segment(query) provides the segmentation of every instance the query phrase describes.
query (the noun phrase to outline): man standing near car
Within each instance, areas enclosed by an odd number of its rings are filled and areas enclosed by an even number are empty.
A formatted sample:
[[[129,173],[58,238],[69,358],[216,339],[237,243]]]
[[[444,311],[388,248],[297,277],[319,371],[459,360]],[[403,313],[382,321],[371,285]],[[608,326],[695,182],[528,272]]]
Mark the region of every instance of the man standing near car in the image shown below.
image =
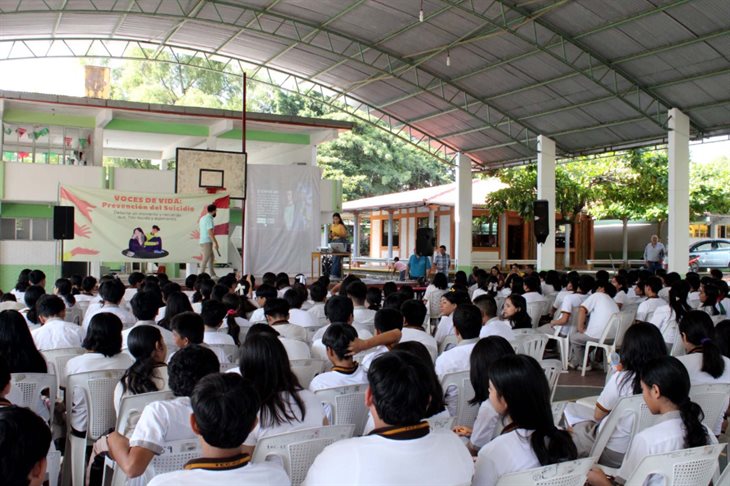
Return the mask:
[[[666,255],[666,250],[664,245],[660,242],[657,235],[652,235],[649,243],[646,245],[644,253],[644,258],[647,269],[653,273],[662,268],[663,268],[663,262]]]

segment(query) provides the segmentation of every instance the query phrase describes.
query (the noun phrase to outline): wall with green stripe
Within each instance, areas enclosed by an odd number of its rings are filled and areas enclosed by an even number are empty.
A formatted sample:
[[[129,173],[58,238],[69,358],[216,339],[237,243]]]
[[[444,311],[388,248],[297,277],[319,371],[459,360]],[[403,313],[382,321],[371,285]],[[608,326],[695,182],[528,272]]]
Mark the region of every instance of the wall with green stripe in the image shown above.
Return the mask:
[[[0,264],[0,289],[4,292],[8,292],[13,289],[17,281],[17,277],[23,269],[28,268],[42,270],[46,275],[46,292],[51,292],[55,281],[61,273],[55,265],[35,265],[31,266],[25,265]]]

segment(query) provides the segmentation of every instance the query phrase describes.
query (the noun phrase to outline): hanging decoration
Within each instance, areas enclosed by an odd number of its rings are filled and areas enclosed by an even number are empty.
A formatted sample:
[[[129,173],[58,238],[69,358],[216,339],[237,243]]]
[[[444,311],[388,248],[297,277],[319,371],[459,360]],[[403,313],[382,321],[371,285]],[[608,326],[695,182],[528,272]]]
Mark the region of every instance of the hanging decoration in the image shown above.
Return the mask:
[[[72,142],[72,138],[70,137],[64,137],[64,143],[66,147],[71,147]]]
[[[31,154],[28,152],[18,152],[18,157],[21,159],[23,159],[29,156]]]
[[[82,150],[83,149],[86,147],[87,143],[87,139],[85,138],[79,138],[78,141],[79,146]]]
[[[25,128],[20,127],[15,130],[18,135],[22,137],[27,131]]]
[[[47,135],[49,132],[49,128],[43,128],[41,129],[33,132],[28,136],[33,140],[37,140],[43,136]]]
[[[7,135],[11,135],[12,133],[12,128],[9,127],[4,129],[4,134]]]

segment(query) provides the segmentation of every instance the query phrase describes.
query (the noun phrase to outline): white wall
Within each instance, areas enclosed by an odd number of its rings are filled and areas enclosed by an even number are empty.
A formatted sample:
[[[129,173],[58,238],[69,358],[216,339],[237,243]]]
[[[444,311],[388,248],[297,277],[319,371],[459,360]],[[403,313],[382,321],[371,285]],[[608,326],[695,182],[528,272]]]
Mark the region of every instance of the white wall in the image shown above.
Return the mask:
[[[272,143],[270,148],[254,151],[249,156],[248,163],[253,164],[280,165],[291,165],[301,163],[305,165],[312,165],[312,145],[307,145],[276,143]]]
[[[134,192],[153,193],[174,193],[175,185],[175,171],[167,170],[140,169],[116,168],[114,171],[114,189],[119,190],[126,190]]]
[[[449,254],[454,255],[454,249],[449,247],[451,242],[450,243],[451,233],[450,235],[451,227],[451,219],[450,215],[440,215],[438,221],[438,246],[443,245],[447,247]]]
[[[4,200],[11,201],[44,202],[57,202],[59,185],[69,185],[98,188],[102,187],[102,167],[9,163],[5,163],[5,181]]]
[[[55,241],[26,241],[0,240],[0,247],[1,263],[5,264],[22,265],[51,265],[55,264]]]

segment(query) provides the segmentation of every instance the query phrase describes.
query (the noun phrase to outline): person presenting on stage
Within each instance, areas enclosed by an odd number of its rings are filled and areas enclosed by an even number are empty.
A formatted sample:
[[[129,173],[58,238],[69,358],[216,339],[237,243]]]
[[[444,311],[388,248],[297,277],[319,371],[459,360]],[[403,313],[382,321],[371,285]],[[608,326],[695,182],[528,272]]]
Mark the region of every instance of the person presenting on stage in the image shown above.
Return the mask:
[[[213,251],[213,247],[217,251],[219,247],[214,231],[214,218],[216,215],[216,208],[215,204],[210,204],[207,208],[207,213],[199,219],[199,243],[201,247],[203,258],[201,264],[201,271],[205,271],[206,264],[209,266],[209,275],[216,276],[214,268],[215,259]]]
[[[347,246],[349,236],[347,228],[345,226],[339,213],[334,213],[332,223],[330,227],[329,236],[331,243],[343,243]],[[337,278],[341,278],[342,261],[342,257],[338,256],[332,256],[332,265],[331,276]]]

